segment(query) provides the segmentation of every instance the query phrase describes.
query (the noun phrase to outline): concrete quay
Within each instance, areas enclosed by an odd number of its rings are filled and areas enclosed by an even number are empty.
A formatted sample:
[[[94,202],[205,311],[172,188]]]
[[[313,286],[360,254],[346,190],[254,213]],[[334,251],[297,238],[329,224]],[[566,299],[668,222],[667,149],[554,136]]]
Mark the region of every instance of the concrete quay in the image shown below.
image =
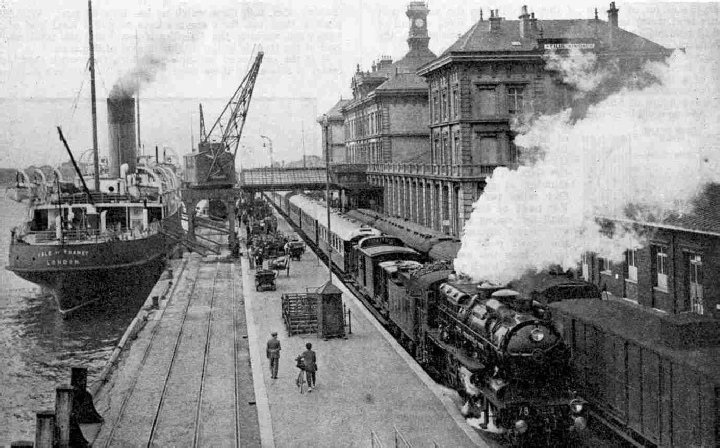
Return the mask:
[[[277,277],[277,291],[255,292],[254,275],[246,257],[233,261],[225,255],[202,258],[194,254],[185,256],[172,273],[175,278],[159,308],[143,314],[144,325],[125,346],[115,368],[96,392],[95,405],[106,421],[101,425],[83,428],[86,438],[95,446],[221,446],[314,447],[371,446],[371,430],[385,447],[395,447],[395,428],[413,447],[455,447],[488,446],[460,415],[449,391],[435,384],[336,278],[333,282],[343,291],[343,301],[352,314],[352,332],[347,339],[324,340],[315,334],[287,336],[281,314],[281,295],[285,292],[303,292],[317,288],[328,281],[328,270],[310,251],[305,253],[301,261],[291,263],[289,276],[282,270]],[[305,342],[311,342],[318,356],[317,386],[311,393],[300,394],[295,382],[298,372],[293,359],[304,350]],[[282,347],[278,379],[271,379],[264,346],[272,331],[278,331]],[[280,232],[292,232],[287,224],[279,219]]]

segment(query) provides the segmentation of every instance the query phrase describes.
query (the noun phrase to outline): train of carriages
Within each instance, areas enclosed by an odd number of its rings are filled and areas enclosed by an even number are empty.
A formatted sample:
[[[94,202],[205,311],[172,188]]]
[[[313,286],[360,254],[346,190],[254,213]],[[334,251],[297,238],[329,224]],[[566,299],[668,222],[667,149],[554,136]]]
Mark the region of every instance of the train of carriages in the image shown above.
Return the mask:
[[[549,445],[586,429],[584,402],[573,394],[569,380],[569,351],[545,307],[514,290],[495,285],[472,283],[455,278],[451,265],[446,261],[428,262],[427,255],[406,246],[400,238],[384,234],[360,222],[332,211],[329,234],[327,230],[327,211],[323,204],[298,194],[275,192],[271,199],[309,241],[327,255],[329,245],[332,249],[331,257],[338,273],[351,283],[382,316],[388,329],[433,377],[459,391],[467,400],[466,410],[468,417],[477,419],[478,426],[487,431],[503,434],[516,442],[545,440]],[[596,298],[600,296],[596,288],[560,275],[555,278],[553,285],[564,285]]]
[[[270,200],[324,255],[330,254],[337,273],[354,286],[388,329],[415,359],[437,380],[459,391],[467,401],[464,410],[482,430],[503,434],[516,444],[566,441],[584,430],[589,407],[618,433],[635,444],[666,446],[717,446],[720,435],[720,390],[715,373],[720,365],[720,350],[714,348],[679,352],[658,344],[647,338],[647,326],[631,323],[632,314],[613,301],[601,300],[597,286],[572,278],[571,273],[558,271],[527,275],[508,285],[473,283],[457,278],[450,262],[457,242],[436,237],[436,246],[384,234],[369,224],[383,219],[369,211],[345,215],[332,211],[330,233],[327,229],[327,211],[323,204],[298,194],[275,192]]]

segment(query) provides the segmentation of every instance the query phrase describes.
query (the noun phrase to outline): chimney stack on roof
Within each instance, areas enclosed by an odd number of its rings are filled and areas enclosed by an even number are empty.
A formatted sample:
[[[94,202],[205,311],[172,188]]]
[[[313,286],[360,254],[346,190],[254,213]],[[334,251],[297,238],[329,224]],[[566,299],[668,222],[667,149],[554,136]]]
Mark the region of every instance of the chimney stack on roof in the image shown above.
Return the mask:
[[[519,16],[520,32],[520,37],[523,39],[529,38],[532,30],[532,26],[531,17],[528,13],[527,5],[523,5],[521,9],[521,15]]]
[[[499,15],[499,10],[492,10],[491,8],[491,16],[489,20],[490,24],[490,31],[499,30],[500,26],[500,22],[502,19]]]
[[[383,55],[380,60],[379,62],[378,60],[377,67],[376,65],[378,71],[383,70],[390,66],[392,64],[392,60],[391,56]]]
[[[610,5],[610,9],[607,11],[608,15],[608,24],[612,27],[614,28],[618,28],[619,24],[618,23],[618,15],[619,9],[616,8],[615,3],[616,2],[611,2]]]

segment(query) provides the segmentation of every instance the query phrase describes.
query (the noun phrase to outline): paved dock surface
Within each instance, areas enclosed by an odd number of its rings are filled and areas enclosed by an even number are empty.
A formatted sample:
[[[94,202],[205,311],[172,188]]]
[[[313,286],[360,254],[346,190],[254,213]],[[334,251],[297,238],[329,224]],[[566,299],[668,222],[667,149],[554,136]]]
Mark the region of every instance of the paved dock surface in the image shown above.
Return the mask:
[[[386,447],[394,447],[395,427],[415,447],[458,447],[485,446],[480,437],[464,422],[454,404],[375,321],[336,279],[334,283],[343,290],[343,300],[352,313],[352,334],[346,339],[323,340],[314,334],[288,337],[281,316],[281,293],[313,290],[328,281],[327,268],[308,250],[300,261],[291,263],[289,277],[283,270],[278,276],[277,291],[255,292],[254,273],[246,258],[234,262],[215,257],[188,256],[182,272],[160,309],[150,314],[148,322],[121,359],[119,366],[96,396],[96,405],[106,421],[88,439],[96,446],[158,446],[371,447],[371,430]],[[309,341],[318,355],[317,387],[310,393],[300,394],[295,382],[298,373],[293,358],[303,351]],[[282,346],[278,379],[271,379],[264,346],[272,331],[278,331]],[[286,223],[280,222],[280,231],[291,232]]]

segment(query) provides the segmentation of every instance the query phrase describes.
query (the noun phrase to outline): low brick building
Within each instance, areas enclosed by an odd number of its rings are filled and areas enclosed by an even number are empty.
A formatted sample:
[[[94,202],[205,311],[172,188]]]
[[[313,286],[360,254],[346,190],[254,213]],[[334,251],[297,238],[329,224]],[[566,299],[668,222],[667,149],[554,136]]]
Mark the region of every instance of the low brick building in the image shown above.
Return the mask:
[[[690,313],[720,318],[720,278],[713,274],[720,271],[720,185],[711,184],[696,202],[693,213],[672,217],[660,222],[632,221],[621,219],[608,220],[609,225],[631,225],[649,236],[649,244],[642,248],[628,249],[624,263],[616,263],[589,253],[581,262],[582,277],[596,284],[609,295],[669,314]]]

